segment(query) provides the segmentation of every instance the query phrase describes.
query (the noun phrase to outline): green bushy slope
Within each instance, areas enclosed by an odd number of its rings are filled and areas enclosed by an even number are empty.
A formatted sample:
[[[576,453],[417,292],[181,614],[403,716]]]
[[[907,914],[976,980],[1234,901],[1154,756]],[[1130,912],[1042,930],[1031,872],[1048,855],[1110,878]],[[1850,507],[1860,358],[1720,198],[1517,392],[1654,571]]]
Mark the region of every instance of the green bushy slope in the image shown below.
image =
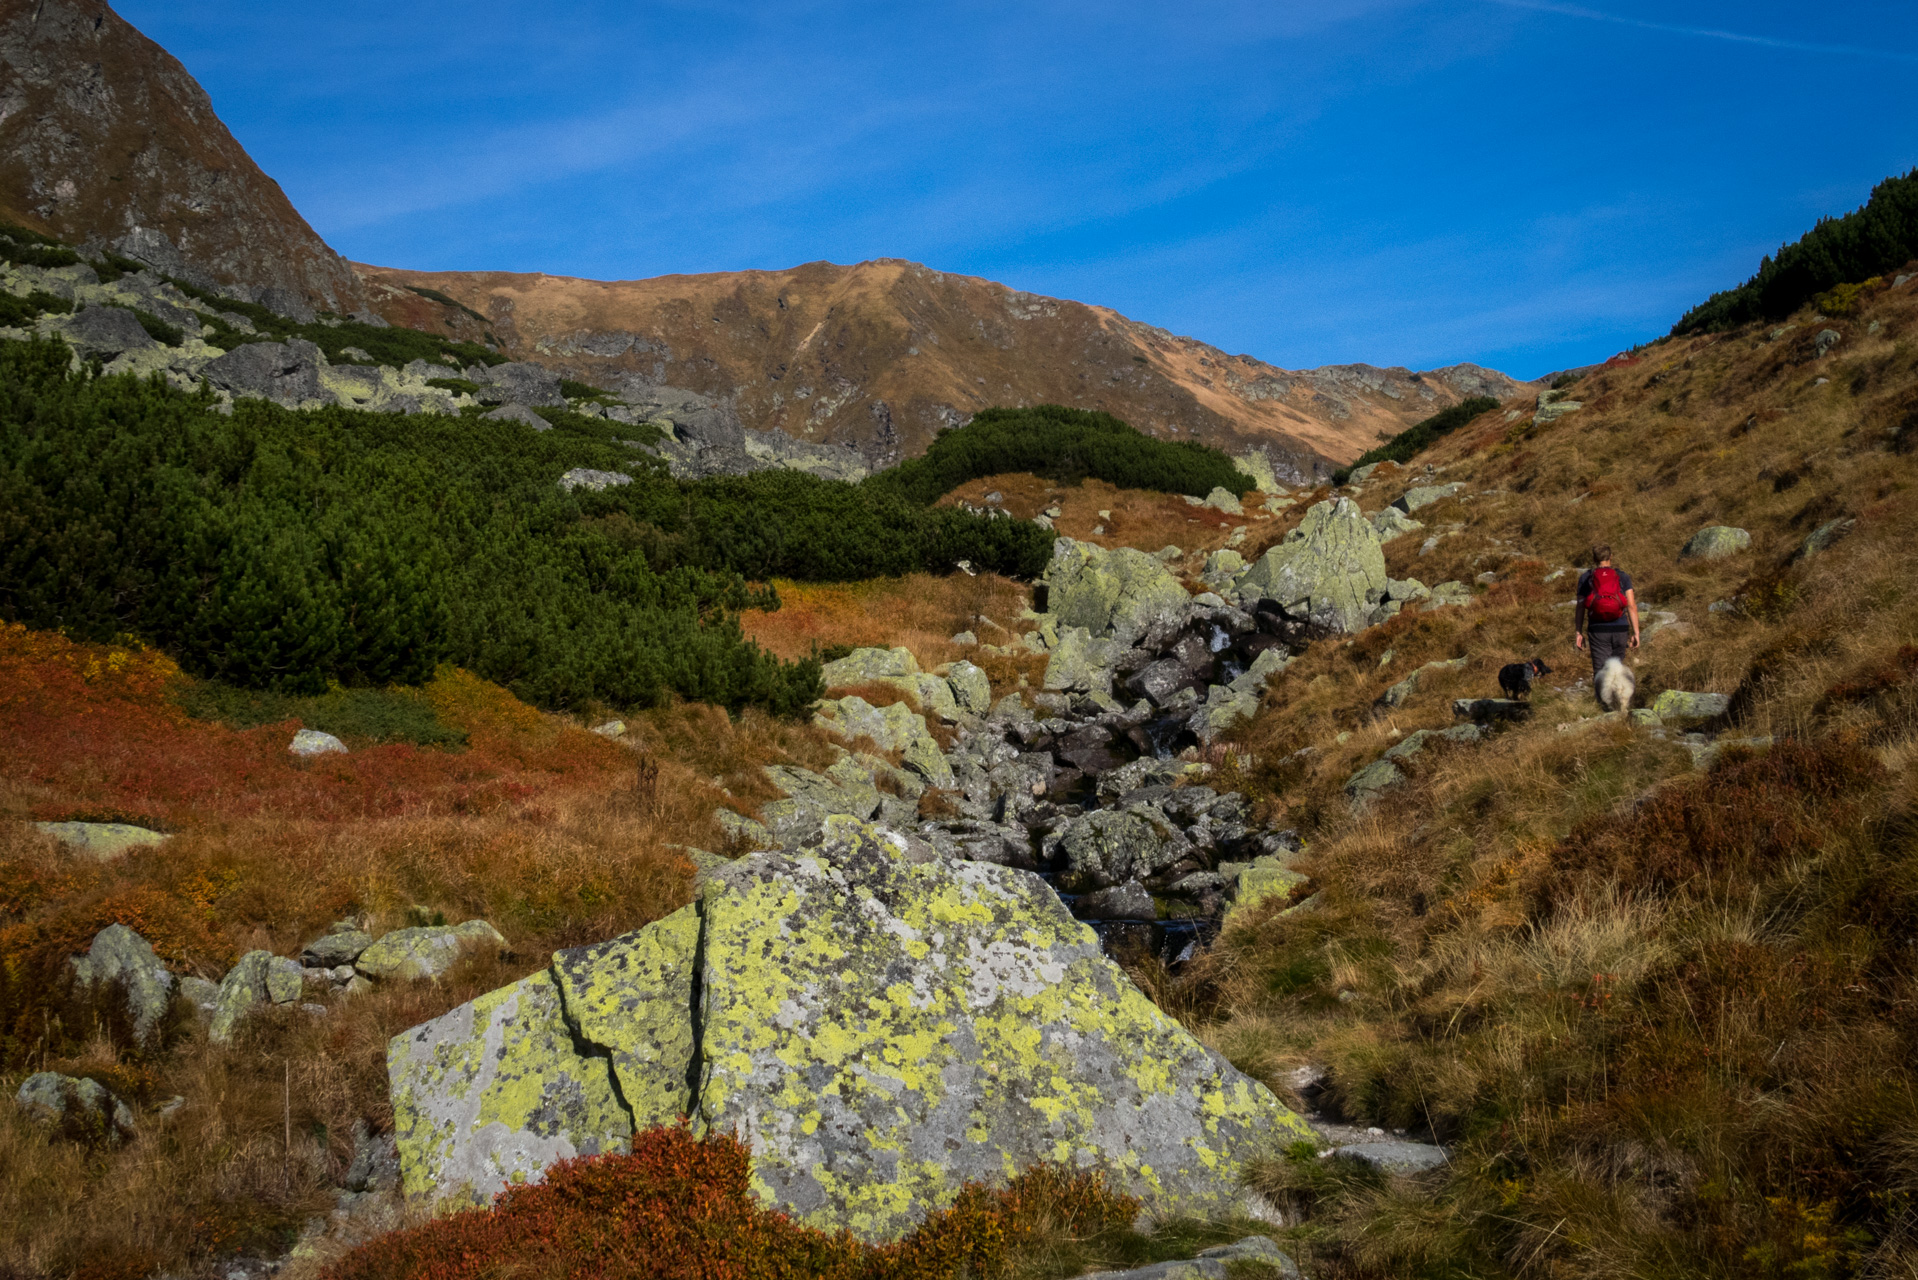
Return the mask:
[[[1334,482],[1343,485],[1354,469],[1370,464],[1385,461],[1403,463],[1438,439],[1464,425],[1481,414],[1498,407],[1499,401],[1491,397],[1473,397],[1439,412],[1400,433],[1384,444],[1367,452],[1350,465],[1334,472]]]
[[[1776,257],[1764,257],[1756,274],[1744,284],[1716,294],[1687,312],[1671,330],[1676,335],[1721,331],[1754,321],[1783,319],[1821,293],[1842,284],[1859,282],[1897,268],[1918,256],[1918,168],[1904,175],[1887,178],[1876,186],[1865,206],[1843,216],[1823,219],[1796,242],[1782,247]]]
[[[682,485],[614,441],[610,425],[569,413],[548,433],[476,417],[390,416],[334,408],[311,414],[244,399],[223,417],[210,398],[184,395],[155,382],[71,374],[62,343],[0,343],[0,617],[96,640],[129,633],[163,646],[193,672],[247,687],[314,693],[333,680],[348,685],[416,682],[448,658],[544,706],[652,704],[665,694],[793,713],[818,694],[818,664],[780,662],[743,639],[734,614],[749,604],[773,604],[771,592],[749,590],[744,577],[855,578],[974,562],[979,567],[1029,575],[1043,566],[1051,535],[1028,524],[923,508],[792,472]],[[556,481],[572,467],[636,472],[630,485],[565,493]]]
[[[1240,496],[1254,487],[1223,452],[1192,442],[1167,443],[1142,433],[1109,414],[1048,404],[1027,408],[989,408],[978,412],[966,426],[942,432],[925,454],[867,479],[865,487],[925,505],[972,479],[996,474],[1029,472],[1055,482],[1075,483],[1092,477],[1121,487],[1200,495],[1220,486]]]

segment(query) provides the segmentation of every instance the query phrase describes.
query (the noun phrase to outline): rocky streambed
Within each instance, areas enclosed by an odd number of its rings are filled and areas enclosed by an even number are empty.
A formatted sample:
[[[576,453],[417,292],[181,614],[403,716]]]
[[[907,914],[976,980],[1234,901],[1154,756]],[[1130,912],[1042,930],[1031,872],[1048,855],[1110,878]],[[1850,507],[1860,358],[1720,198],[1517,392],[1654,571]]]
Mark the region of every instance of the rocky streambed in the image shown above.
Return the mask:
[[[888,685],[914,701],[878,707],[857,694],[821,702],[817,721],[850,744],[868,742],[878,751],[852,749],[824,773],[779,766],[768,772],[788,797],[767,807],[758,822],[727,811],[718,815],[740,845],[782,848],[807,839],[835,814],[909,831],[947,857],[1033,871],[1052,887],[1071,914],[1090,923],[1112,957],[1131,963],[1148,956],[1177,967],[1210,939],[1229,910],[1301,890],[1306,879],[1291,866],[1303,847],[1295,832],[1259,828],[1246,796],[1213,787],[1205,747],[1257,709],[1267,681],[1317,638],[1360,630],[1431,594],[1419,582],[1388,579],[1379,525],[1346,499],[1312,507],[1299,529],[1251,565],[1215,555],[1207,576],[1217,589],[1191,595],[1158,556],[1061,539],[1035,594],[1032,627],[1017,646],[1048,658],[1041,688],[993,699],[983,669],[965,660],[929,673],[904,648],[859,650],[825,667],[828,687]],[[950,726],[951,747],[942,749],[927,719]]]

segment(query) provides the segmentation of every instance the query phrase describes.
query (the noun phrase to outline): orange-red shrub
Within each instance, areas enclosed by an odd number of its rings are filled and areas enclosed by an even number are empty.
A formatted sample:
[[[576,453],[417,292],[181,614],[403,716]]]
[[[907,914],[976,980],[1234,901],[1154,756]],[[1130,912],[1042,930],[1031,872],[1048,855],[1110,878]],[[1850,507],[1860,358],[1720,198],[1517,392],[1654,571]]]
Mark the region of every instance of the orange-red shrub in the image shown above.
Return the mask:
[[[932,1215],[911,1234],[891,1245],[865,1246],[846,1233],[828,1234],[761,1207],[749,1193],[749,1148],[729,1135],[695,1139],[683,1128],[661,1128],[636,1136],[631,1155],[580,1158],[554,1166],[539,1185],[512,1189],[489,1209],[470,1210],[374,1240],[329,1267],[324,1280],[480,1280],[508,1273],[531,1280],[945,1280],[958,1272],[984,1277],[1004,1271],[1008,1251],[1028,1232],[1063,1229],[1083,1236],[1126,1226],[1138,1212],[1138,1201],[1108,1190],[1100,1177],[1042,1167],[1031,1170],[1001,1192],[968,1185],[951,1208]]]

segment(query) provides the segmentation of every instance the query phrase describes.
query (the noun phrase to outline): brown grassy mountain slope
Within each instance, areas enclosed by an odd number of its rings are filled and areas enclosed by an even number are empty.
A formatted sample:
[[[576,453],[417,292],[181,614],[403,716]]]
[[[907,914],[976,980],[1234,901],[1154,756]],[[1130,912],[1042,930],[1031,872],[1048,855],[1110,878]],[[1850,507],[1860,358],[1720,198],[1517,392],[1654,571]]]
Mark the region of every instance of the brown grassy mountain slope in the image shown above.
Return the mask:
[[[1055,403],[1107,411],[1160,437],[1192,438],[1236,452],[1260,445],[1295,480],[1323,471],[1468,395],[1514,395],[1519,385],[1503,375],[1467,364],[1423,373],[1351,364],[1293,373],[1128,319],[1108,309],[1024,293],[993,282],[889,258],[846,266],[817,262],[781,271],[757,271],[605,282],[536,274],[419,272],[360,266],[375,306],[391,321],[473,339],[490,331],[515,355],[559,367],[584,381],[608,383],[630,374],[731,400],[746,426],[859,447],[880,465],[920,452],[937,432],[988,405]],[[419,294],[428,289],[461,305],[449,307]]]
[[[1483,415],[1401,469],[1374,472],[1356,499],[1369,512],[1416,483],[1459,482],[1460,492],[1415,513],[1425,527],[1386,544],[1390,575],[1473,584],[1469,606],[1422,607],[1342,643],[1318,644],[1272,681],[1263,713],[1239,732],[1230,777],[1308,839],[1302,912],[1279,899],[1231,925],[1203,967],[1159,991],[1235,1063],[1279,1086],[1324,1073],[1319,1101],[1357,1124],[1435,1134],[1451,1148],[1445,1168],[1417,1178],[1373,1179],[1305,1154],[1271,1162],[1258,1184],[1313,1214],[1300,1263],[1311,1276],[1821,1277],[1918,1275],[1918,1247],[1905,1216],[1918,1193],[1918,976],[1918,647],[1911,564],[1918,553],[1918,283],[1869,287],[1854,310],[1654,344],[1638,360],[1591,371],[1568,390],[1583,408],[1539,425],[1526,401]],[[1611,544],[1646,608],[1636,701],[1664,721],[1598,715],[1585,656],[1571,647],[1572,575],[1596,540]],[[1473,743],[1430,742],[1405,755],[1412,734],[1456,725],[1453,698],[1495,696],[1500,665],[1537,655],[1554,669],[1532,691],[1530,717]],[[1680,558],[1688,539],[1713,524],[1746,529],[1750,546],[1719,559]],[[1346,784],[1395,748],[1400,778],[1355,810]],[[1661,693],[1728,694],[1723,715],[1696,724]],[[1291,511],[1248,538],[1247,554],[1285,534]]]
[[[118,245],[137,229],[165,234],[190,267],[221,283],[289,289],[312,304],[343,312],[363,306],[358,278],[303,220],[276,183],[262,172],[219,120],[206,93],[180,63],[98,0],[0,0],[0,213],[76,244]],[[133,255],[179,271],[149,236]]]

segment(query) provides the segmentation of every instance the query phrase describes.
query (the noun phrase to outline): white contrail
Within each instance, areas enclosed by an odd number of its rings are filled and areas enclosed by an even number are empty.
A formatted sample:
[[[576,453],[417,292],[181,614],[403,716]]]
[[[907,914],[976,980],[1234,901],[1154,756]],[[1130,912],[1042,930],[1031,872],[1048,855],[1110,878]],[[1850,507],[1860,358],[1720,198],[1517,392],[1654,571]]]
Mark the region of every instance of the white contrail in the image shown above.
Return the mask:
[[[1714,28],[1695,27],[1656,22],[1594,10],[1578,5],[1558,3],[1553,0],[1488,0],[1504,7],[1568,16],[1672,34],[1720,40],[1792,51],[1868,57],[1918,64],[1918,54],[1856,46],[1820,44],[1755,35]]]

